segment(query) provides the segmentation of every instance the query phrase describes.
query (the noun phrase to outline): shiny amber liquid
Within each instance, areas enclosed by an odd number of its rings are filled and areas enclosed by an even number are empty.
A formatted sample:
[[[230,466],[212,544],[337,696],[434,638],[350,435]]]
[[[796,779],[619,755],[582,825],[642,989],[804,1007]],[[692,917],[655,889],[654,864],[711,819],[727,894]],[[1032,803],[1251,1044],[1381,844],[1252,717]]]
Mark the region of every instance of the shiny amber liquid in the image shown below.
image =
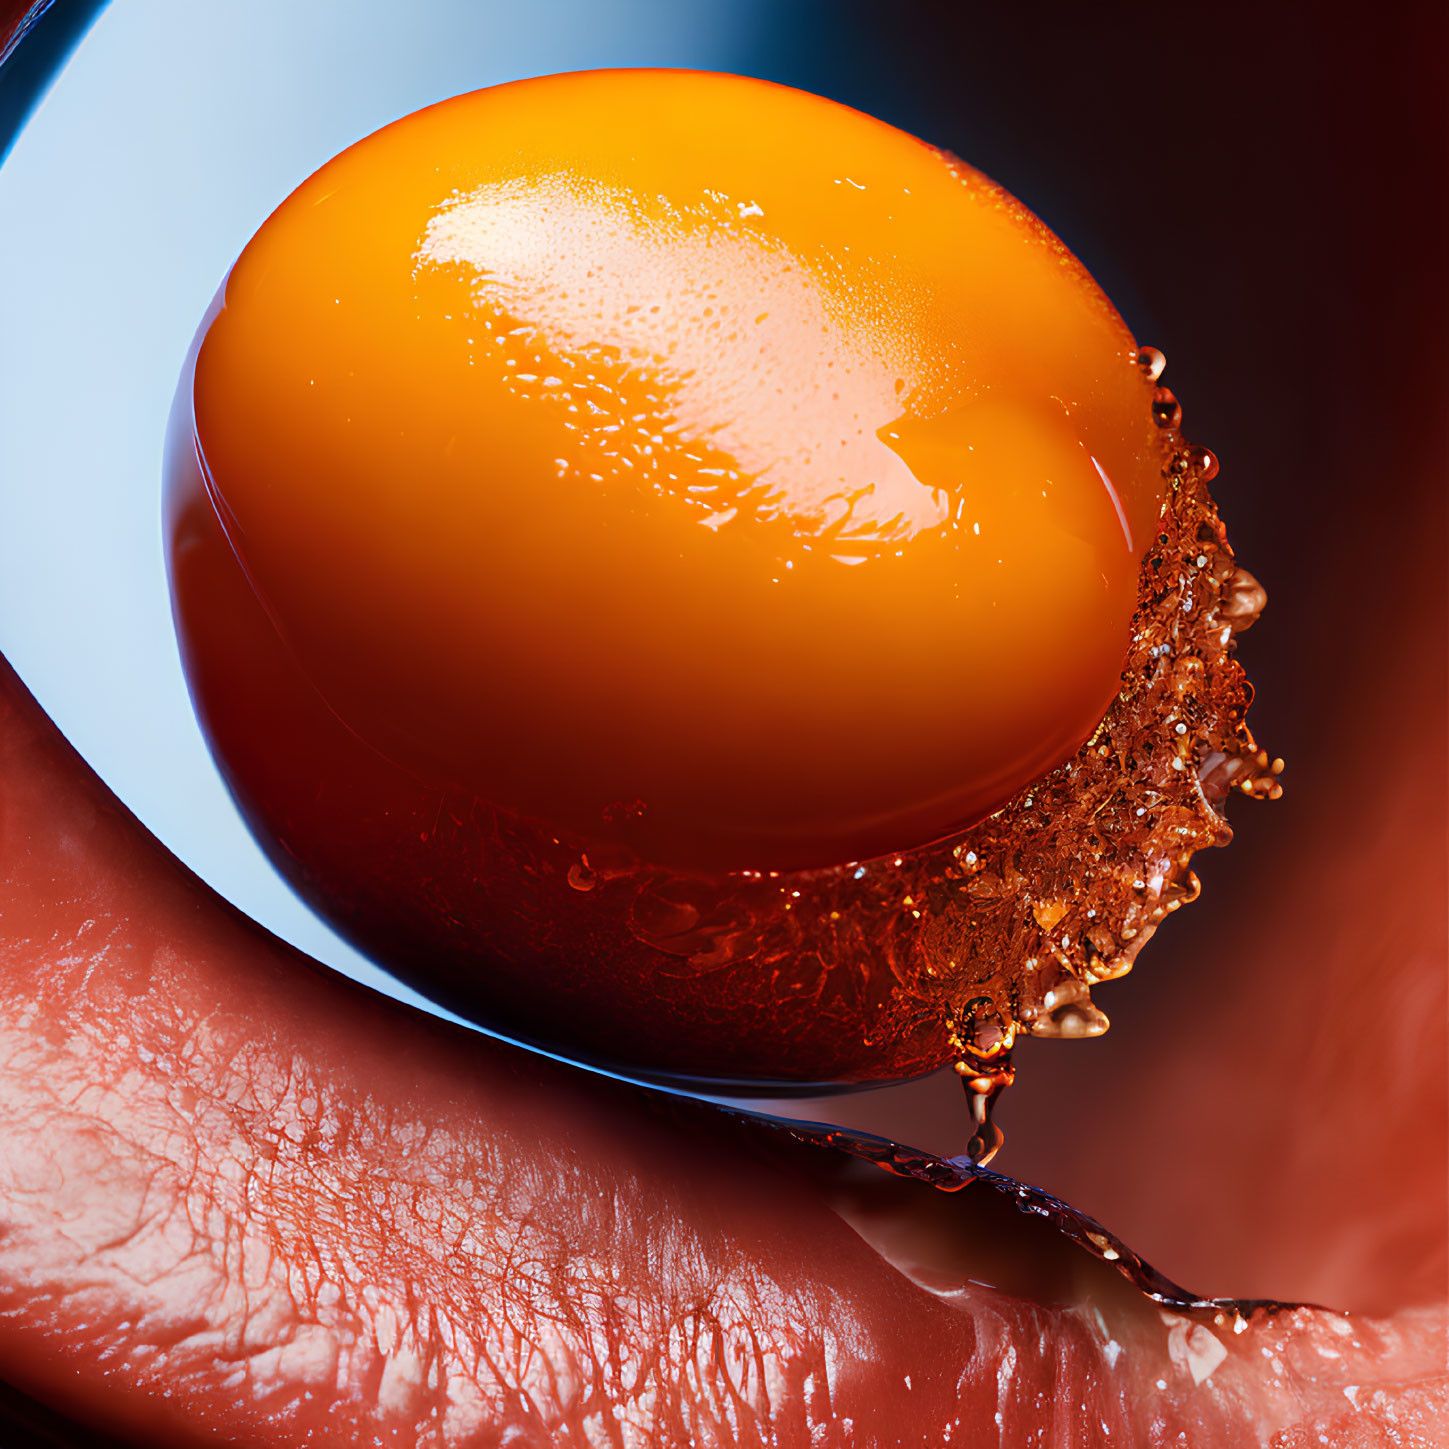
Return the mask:
[[[624,1062],[698,1074],[820,1081],[903,1075],[951,1056],[939,1011],[905,1005],[876,910],[822,896],[879,868],[978,822],[1077,750],[1119,689],[1142,563],[1163,503],[1162,441],[1132,337],[1077,262],[1023,207],[967,166],[859,113],[763,82],[679,72],[610,72],[517,83],[445,102],[384,129],[320,169],[270,217],[233,267],[182,383],[168,470],[176,611],[195,698],[231,786],[273,857],[343,930],[447,1004]],[[758,925],[799,910],[830,926],[766,944]]]

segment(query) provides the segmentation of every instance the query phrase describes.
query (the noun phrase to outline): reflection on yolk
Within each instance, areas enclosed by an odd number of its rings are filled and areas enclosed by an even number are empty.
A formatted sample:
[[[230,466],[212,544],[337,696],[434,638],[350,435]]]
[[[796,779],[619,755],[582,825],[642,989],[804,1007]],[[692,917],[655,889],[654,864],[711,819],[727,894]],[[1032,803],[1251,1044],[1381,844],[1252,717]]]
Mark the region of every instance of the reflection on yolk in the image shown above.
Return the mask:
[[[612,842],[661,867],[783,871],[836,865],[935,840],[993,810],[1080,745],[1115,694],[1137,595],[1138,564],[1163,502],[1160,450],[1133,338],[1079,264],[1023,207],[970,168],[877,121],[808,95],[744,78],[658,71],[578,74],[517,83],[443,102],[376,133],[323,167],[273,213],[236,263],[194,363],[194,431],[212,503],[242,570],[296,663],[350,733],[395,767],[587,842]]]

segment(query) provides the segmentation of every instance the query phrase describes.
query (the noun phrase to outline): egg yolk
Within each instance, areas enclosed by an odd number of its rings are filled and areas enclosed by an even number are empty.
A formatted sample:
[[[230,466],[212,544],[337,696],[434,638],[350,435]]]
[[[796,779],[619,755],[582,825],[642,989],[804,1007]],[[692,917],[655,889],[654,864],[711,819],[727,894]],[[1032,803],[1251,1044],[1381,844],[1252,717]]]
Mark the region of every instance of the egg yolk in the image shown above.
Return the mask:
[[[789,871],[836,865],[935,840],[984,816],[1076,750],[1117,692],[1144,548],[1154,533],[1164,488],[1150,393],[1127,328],[1076,260],[1025,208],[971,168],[890,126],[816,97],[751,79],[681,72],[615,71],[523,81],[455,98],[391,124],[323,166],[269,217],[234,266],[196,354],[192,395],[197,456],[216,517],[251,588],[293,658],[346,730],[396,767],[532,820],[569,841],[615,843],[651,864],[688,871]]]

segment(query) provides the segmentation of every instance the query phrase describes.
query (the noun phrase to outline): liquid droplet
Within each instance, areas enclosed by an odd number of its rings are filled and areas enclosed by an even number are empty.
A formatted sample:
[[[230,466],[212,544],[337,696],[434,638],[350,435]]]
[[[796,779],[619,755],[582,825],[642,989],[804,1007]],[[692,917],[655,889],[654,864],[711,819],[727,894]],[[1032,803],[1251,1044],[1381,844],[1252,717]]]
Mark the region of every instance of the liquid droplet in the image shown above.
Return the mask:
[[[1078,1004],[1068,1004],[1039,1019],[1034,1035],[1057,1039],[1085,1039],[1102,1035],[1110,1024],[1105,1015],[1091,1001]]]
[[[983,1166],[992,1160],[1004,1143],[1004,1132],[994,1121],[992,1115],[995,1102],[1014,1074],[1009,1070],[975,1074],[966,1063],[958,1063],[957,1070],[961,1074],[974,1131],[966,1144],[965,1155],[974,1165]]]
[[[1199,445],[1192,445],[1187,451],[1189,466],[1205,482],[1212,482],[1219,472],[1219,462],[1216,456],[1211,450]]]
[[[597,885],[598,875],[590,868],[586,855],[581,861],[573,864],[568,871],[567,878],[569,884],[575,891],[586,892],[592,890]]]
[[[1238,781],[1238,788],[1245,794],[1256,799],[1276,799],[1281,797],[1283,791],[1278,779],[1284,768],[1284,761],[1280,758],[1270,759],[1266,751],[1260,750],[1248,761],[1248,774]]]
[[[1028,1026],[1031,1036],[1052,1039],[1084,1039],[1102,1035],[1110,1024],[1108,1018],[1092,1001],[1087,986],[1075,978],[1066,977],[1046,990]]]
[[[992,1160],[1003,1145],[1004,1135],[999,1126],[989,1120],[980,1125],[967,1143],[966,1154],[972,1162],[984,1166]]]
[[[1136,362],[1149,381],[1156,382],[1166,367],[1166,357],[1160,350],[1150,346],[1143,346],[1137,353]]]
[[[1236,633],[1251,627],[1267,603],[1266,591],[1253,574],[1238,565],[1223,583],[1220,615]]]
[[[1168,388],[1159,386],[1154,391],[1152,406],[1153,420],[1160,429],[1178,428],[1182,420],[1182,410],[1174,393]]]

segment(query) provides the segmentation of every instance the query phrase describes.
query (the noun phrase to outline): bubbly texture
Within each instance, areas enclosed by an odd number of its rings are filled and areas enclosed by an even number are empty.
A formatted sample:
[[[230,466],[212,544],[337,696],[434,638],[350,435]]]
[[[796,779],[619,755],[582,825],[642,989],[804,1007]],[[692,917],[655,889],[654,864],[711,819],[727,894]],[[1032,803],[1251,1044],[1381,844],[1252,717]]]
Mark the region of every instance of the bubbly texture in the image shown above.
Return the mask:
[[[1159,449],[1132,337],[1077,261],[1025,208],[967,166],[884,124],[824,100],[755,80],[685,72],[621,71],[534,79],[458,97],[389,125],[320,169],[269,218],[234,266],[194,367],[194,429],[221,527],[273,625],[329,708],[370,749],[426,782],[466,792],[581,841],[623,846],[651,865],[710,871],[817,869],[922,844],[978,820],[1077,748],[1115,694],[1135,601],[1138,565],[1163,501]]]

